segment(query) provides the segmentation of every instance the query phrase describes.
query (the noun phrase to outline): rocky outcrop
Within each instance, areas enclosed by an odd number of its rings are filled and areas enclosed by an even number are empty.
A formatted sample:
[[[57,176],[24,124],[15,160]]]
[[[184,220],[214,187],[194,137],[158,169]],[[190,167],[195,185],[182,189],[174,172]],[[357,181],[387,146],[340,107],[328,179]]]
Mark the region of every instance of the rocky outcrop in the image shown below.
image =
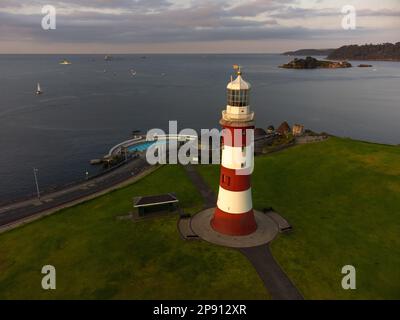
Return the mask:
[[[346,61],[332,61],[318,60],[312,57],[309,56],[304,59],[300,59],[296,58],[288,63],[280,66],[281,68],[294,69],[308,69],[327,68],[331,69],[342,68],[351,68],[352,66],[351,64]]]

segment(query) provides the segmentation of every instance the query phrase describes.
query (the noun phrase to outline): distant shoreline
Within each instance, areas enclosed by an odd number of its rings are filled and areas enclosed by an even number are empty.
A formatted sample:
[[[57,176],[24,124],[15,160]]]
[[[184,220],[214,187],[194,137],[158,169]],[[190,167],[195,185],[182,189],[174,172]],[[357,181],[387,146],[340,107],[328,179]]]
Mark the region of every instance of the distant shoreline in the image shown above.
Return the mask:
[[[379,44],[373,45],[374,44],[356,45],[348,45],[335,49],[302,49],[294,51],[285,52],[281,55],[297,56],[306,56],[317,55],[326,56],[326,59],[333,60],[373,61],[377,61],[400,62],[400,41],[394,44],[390,43]]]

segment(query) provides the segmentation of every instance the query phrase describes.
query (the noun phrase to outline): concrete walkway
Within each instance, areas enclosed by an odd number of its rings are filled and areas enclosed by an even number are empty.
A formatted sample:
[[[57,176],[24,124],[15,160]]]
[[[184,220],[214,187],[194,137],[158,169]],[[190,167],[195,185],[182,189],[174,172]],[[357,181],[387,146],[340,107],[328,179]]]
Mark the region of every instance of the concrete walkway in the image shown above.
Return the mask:
[[[203,179],[198,173],[194,166],[192,165],[187,165],[183,167],[186,171],[191,181],[198,190],[203,198],[204,202],[203,208],[206,209],[210,208],[215,206],[216,202],[216,197],[214,193]]]
[[[262,280],[266,288],[274,300],[301,300],[303,299],[302,295],[274,259],[270,251],[268,244],[263,244],[265,245],[243,248],[237,248],[252,264]],[[204,200],[204,209],[215,207],[216,199],[215,195],[197,171],[192,164],[184,167],[191,181],[198,189]]]
[[[274,300],[304,300],[301,294],[277,263],[271,253],[268,244],[264,245],[255,247],[238,249],[242,254],[246,256],[253,265],[263,282],[269,292]]]

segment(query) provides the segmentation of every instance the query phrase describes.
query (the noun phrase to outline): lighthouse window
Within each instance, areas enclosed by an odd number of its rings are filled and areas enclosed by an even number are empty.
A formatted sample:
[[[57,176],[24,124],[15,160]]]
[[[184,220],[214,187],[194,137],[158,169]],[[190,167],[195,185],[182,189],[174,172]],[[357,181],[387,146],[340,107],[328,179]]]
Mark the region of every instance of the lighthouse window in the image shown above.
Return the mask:
[[[249,105],[249,90],[229,90],[228,88],[227,95],[228,104],[232,106],[245,106]]]
[[[222,175],[222,184],[229,186],[230,184],[230,177],[228,176]]]

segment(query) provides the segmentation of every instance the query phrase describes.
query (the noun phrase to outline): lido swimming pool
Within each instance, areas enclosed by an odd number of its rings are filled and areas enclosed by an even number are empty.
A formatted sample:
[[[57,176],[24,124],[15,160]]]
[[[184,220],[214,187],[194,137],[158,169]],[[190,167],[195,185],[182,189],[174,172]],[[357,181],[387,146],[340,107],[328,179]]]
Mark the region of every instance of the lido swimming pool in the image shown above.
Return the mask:
[[[134,151],[142,152],[146,150],[152,145],[156,143],[159,144],[166,144],[166,141],[162,141],[163,140],[159,141],[149,141],[134,145],[128,147],[128,151],[131,152],[136,152]]]

